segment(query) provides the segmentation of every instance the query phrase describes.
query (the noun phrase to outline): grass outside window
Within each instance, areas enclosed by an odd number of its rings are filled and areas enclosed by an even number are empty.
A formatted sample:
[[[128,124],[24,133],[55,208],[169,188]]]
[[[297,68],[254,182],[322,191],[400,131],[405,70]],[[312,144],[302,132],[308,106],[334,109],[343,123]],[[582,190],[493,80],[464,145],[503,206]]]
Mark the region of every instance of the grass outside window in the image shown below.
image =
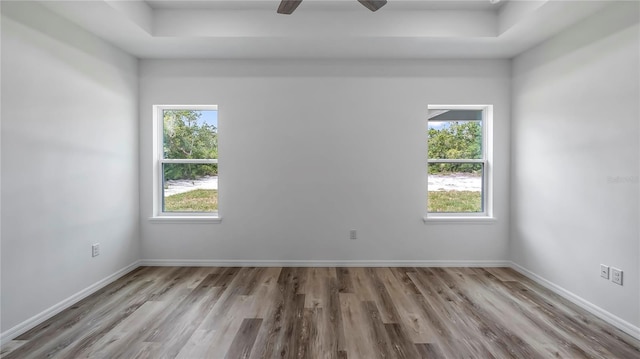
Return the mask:
[[[165,197],[165,210],[168,212],[217,212],[218,208],[218,191],[213,189],[198,189],[191,191],[172,195]]]

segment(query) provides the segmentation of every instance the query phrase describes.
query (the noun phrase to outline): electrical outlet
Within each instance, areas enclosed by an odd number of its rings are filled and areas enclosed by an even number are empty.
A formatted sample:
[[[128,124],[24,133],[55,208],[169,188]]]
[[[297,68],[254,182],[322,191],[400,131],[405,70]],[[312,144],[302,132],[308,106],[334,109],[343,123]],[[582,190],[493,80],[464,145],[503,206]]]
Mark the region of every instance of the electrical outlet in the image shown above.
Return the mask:
[[[611,280],[615,283],[621,285],[623,285],[623,271],[619,269],[611,267]]]
[[[100,244],[98,243],[96,243],[92,245],[92,257],[95,257],[99,255],[100,253]]]
[[[349,238],[352,240],[356,240],[357,238],[357,231],[354,229],[352,229],[351,231],[350,229]]]
[[[600,274],[602,278],[609,279],[609,266],[602,264],[600,266]]]

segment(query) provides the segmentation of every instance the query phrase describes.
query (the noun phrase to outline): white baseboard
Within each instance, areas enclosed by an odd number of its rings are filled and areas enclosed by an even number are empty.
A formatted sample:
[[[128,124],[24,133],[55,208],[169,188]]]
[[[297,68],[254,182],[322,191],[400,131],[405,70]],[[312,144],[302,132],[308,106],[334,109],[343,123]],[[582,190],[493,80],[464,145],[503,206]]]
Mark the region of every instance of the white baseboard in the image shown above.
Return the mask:
[[[594,304],[571,292],[538,275],[527,269],[513,262],[510,263],[511,268],[529,278],[537,283],[559,295],[584,309],[640,341],[640,328],[624,320]]]
[[[144,259],[140,261],[140,266],[191,266],[244,267],[509,267],[511,262],[503,260],[482,260],[476,261],[454,260],[183,260],[161,259]]]
[[[3,345],[11,340],[33,328],[46,320],[47,320],[79,301],[90,295],[140,266],[139,261],[136,261],[101,280],[84,289],[30,318],[0,334],[0,345]]]

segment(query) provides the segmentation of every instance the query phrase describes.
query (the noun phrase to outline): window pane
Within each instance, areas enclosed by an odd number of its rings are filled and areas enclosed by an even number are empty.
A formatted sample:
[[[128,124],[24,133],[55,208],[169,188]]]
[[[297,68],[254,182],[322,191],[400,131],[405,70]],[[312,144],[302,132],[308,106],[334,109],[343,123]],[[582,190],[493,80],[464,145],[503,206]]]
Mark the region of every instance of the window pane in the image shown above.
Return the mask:
[[[163,165],[163,212],[217,212],[218,208],[218,187],[217,164],[164,164]]]
[[[483,212],[483,170],[484,164],[480,163],[430,163],[428,166],[428,213],[468,213]]]
[[[218,122],[217,111],[213,110],[163,110],[163,158],[168,159],[218,159],[218,141],[217,134]]]
[[[482,110],[430,110],[430,117],[428,123],[428,158],[433,159],[482,159],[483,154],[482,149]]]

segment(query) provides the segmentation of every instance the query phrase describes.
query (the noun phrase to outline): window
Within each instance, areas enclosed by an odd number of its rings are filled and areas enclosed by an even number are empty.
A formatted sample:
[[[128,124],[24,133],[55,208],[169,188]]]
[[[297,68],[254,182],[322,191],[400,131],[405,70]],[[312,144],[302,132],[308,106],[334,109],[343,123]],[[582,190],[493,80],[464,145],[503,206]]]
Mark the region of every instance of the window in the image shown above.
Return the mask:
[[[154,217],[184,218],[195,217],[205,218],[218,217],[218,117],[217,106],[154,106],[155,144],[156,151],[154,164],[156,197],[154,201]]]
[[[492,106],[461,106],[429,106],[427,136],[428,153],[427,166],[427,218],[466,217],[491,217],[489,185],[491,177],[491,165],[490,161],[491,145],[489,140],[492,111]]]

